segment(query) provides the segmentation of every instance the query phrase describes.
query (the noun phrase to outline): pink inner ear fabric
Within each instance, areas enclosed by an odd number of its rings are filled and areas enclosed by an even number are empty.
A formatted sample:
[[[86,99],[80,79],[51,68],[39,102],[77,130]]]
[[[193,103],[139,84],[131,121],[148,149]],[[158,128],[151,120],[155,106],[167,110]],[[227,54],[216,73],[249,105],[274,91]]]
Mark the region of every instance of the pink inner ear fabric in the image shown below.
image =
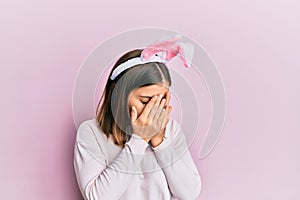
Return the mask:
[[[166,60],[167,61],[171,60],[173,58],[179,54],[183,62],[184,66],[188,68],[190,66],[189,65],[185,56],[184,48],[180,45],[178,41],[180,40],[181,36],[176,35],[166,40],[157,42],[148,46],[142,51],[141,56],[143,59],[148,60],[152,58],[154,56],[159,56]]]

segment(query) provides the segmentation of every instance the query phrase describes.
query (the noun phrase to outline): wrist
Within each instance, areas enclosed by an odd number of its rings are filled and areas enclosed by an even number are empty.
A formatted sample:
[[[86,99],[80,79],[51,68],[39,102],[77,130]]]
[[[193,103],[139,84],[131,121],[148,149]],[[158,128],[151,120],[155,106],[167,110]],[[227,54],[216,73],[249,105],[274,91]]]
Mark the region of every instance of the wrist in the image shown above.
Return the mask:
[[[150,140],[150,144],[152,147],[156,147],[161,144],[164,139],[164,137],[162,137],[158,139],[152,139]]]

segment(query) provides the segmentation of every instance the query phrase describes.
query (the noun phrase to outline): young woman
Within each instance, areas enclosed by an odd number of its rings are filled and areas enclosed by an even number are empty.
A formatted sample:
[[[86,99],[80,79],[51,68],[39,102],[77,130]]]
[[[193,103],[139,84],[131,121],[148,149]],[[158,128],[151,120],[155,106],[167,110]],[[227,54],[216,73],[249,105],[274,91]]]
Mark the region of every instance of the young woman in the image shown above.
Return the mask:
[[[130,200],[167,200],[172,199],[193,200],[199,195],[201,188],[201,179],[193,160],[188,149],[185,136],[179,124],[176,120],[169,117],[172,108],[169,104],[171,96],[169,90],[172,82],[169,71],[164,61],[174,57],[179,52],[171,54],[164,52],[165,58],[159,57],[161,50],[153,51],[155,55],[147,54],[152,58],[145,61],[146,50],[138,49],[126,53],[117,61],[112,69],[104,91],[97,108],[97,116],[82,123],[77,130],[76,141],[74,148],[74,167],[79,187],[84,198],[90,200],[115,200],[119,199]],[[99,111],[100,102],[102,103]],[[172,44],[176,43],[175,39]]]

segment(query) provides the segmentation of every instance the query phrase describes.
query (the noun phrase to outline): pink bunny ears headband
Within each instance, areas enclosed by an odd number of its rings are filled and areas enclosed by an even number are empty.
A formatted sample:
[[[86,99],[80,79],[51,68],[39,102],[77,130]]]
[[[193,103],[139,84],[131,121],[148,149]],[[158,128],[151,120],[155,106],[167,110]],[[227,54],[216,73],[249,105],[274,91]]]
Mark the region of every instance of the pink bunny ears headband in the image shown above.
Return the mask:
[[[150,45],[143,50],[140,57],[137,57],[130,59],[116,67],[110,77],[111,80],[114,80],[121,72],[134,66],[139,64],[143,64],[153,62],[157,62],[166,63],[179,54],[182,61],[185,67],[188,68],[190,67],[191,63],[194,53],[194,49],[192,44],[179,42],[182,36],[180,35],[174,35],[176,36],[169,37],[165,39],[162,39],[155,43]]]

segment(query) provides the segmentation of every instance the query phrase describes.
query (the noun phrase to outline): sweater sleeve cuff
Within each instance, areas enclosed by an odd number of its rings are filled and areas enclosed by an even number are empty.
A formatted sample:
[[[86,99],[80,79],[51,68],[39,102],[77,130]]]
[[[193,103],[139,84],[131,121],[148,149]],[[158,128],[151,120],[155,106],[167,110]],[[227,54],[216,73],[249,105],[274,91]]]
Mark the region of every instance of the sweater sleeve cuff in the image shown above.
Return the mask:
[[[165,138],[162,142],[162,143],[155,147],[152,147],[159,165],[163,168],[168,166],[173,163],[177,161],[187,149],[186,146],[183,145],[177,148],[174,148],[174,143],[173,143],[171,138]]]
[[[131,136],[131,137],[128,142],[125,143],[125,145],[129,146],[129,148],[131,152],[131,153],[136,154],[142,154],[146,151],[145,150],[149,144],[143,139],[138,135],[133,133]]]

